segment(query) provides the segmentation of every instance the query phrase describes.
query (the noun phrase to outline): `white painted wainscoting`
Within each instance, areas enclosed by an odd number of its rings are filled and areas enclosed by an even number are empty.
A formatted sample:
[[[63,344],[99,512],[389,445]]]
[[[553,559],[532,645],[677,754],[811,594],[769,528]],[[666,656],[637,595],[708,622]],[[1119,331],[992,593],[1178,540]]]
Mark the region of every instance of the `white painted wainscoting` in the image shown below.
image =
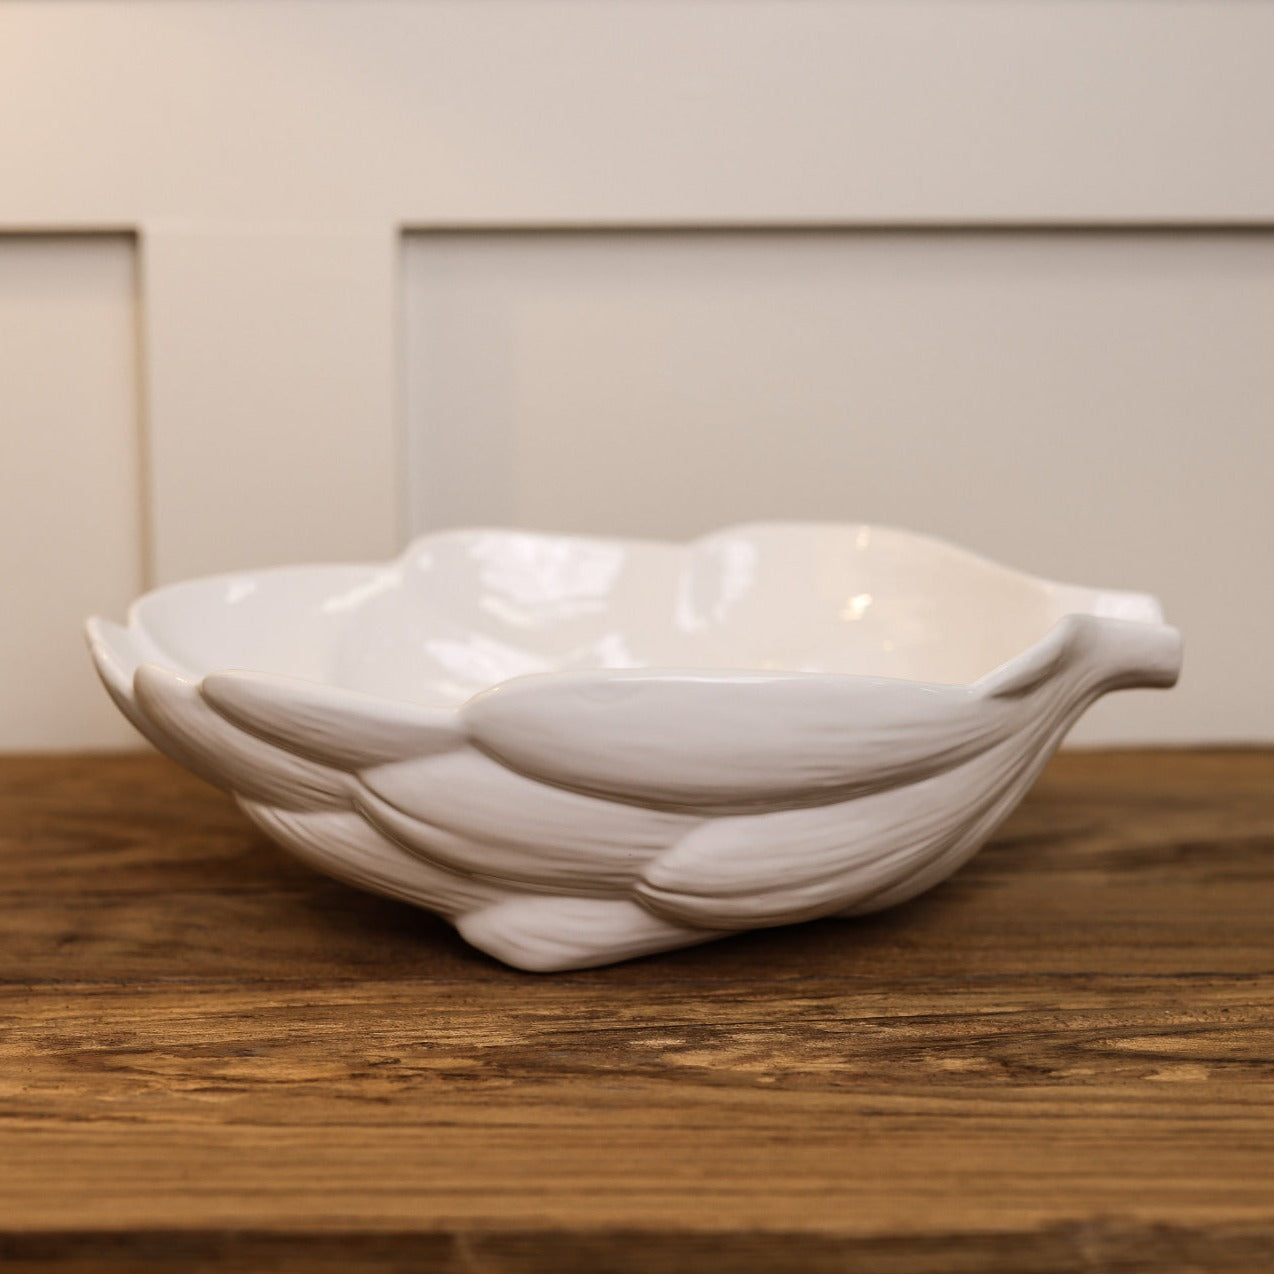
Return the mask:
[[[0,749],[131,745],[90,676],[77,625],[88,609],[117,614],[139,588],[197,573],[288,560],[387,556],[414,530],[475,520],[676,536],[752,516],[867,518],[934,531],[1042,573],[1159,591],[1187,635],[1187,673],[1176,693],[1111,699],[1084,724],[1081,740],[1178,741],[1274,738],[1274,677],[1263,660],[1274,457],[1274,7],[1241,0],[801,0],[325,0],[183,0],[0,0],[0,486],[7,592],[0,624]]]
[[[143,584],[144,517],[140,418],[137,386],[138,334],[134,243],[126,236],[0,236],[0,571],[6,584],[0,608],[0,744],[9,749],[133,745],[135,734],[103,695],[86,657],[81,625],[86,612],[121,612]]]
[[[1274,530],[1274,234],[1262,232],[851,231],[420,234],[408,239],[405,274],[411,531],[471,522],[638,535],[691,536],[725,523],[762,518],[863,519],[928,531],[1052,578],[1156,592],[1188,636],[1187,673],[1176,693],[1112,695],[1084,718],[1073,739],[1258,738],[1274,732],[1274,695],[1260,695],[1239,670],[1274,681],[1261,665],[1274,603],[1259,585]]]

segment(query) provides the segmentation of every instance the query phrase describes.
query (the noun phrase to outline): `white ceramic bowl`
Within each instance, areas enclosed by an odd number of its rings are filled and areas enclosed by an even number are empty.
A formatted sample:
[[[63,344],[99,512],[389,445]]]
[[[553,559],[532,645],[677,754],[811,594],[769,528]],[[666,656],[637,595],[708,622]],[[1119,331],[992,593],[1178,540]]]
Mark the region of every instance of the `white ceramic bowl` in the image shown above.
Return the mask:
[[[929,538],[867,525],[766,524],[731,528],[686,545],[474,529],[423,537],[392,564],[268,569],[183,583],[149,593],[133,606],[127,626],[90,620],[90,642],[99,673],[122,712],[163,752],[233,794],[252,821],[310,864],[349,883],[423,906],[448,918],[473,945],[524,970],[586,967],[711,939],[733,931],[887,908],[927,890],[967,860],[1015,805],[1080,712],[1108,689],[1174,684],[1181,644],[1152,598],[1037,580]]]

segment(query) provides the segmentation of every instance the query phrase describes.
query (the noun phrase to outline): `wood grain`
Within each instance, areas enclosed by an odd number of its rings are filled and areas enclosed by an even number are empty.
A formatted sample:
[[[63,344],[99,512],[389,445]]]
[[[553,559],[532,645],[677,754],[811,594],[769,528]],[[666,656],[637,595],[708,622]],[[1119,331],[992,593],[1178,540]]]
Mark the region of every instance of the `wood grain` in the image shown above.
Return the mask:
[[[1058,758],[1001,835],[944,888],[885,916],[769,931],[613,968],[537,978],[495,965],[424,914],[342,888],[294,864],[249,828],[230,802],[156,756],[0,760],[0,1267],[18,1270],[726,1271],[1236,1271],[1274,1268],[1274,752],[1069,753]]]

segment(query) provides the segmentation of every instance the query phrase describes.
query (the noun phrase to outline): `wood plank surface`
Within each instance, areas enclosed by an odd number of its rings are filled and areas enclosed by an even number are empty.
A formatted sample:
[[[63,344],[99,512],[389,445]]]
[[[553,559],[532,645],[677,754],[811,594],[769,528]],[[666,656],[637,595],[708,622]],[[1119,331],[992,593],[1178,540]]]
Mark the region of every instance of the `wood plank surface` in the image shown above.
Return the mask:
[[[879,917],[774,930],[608,969],[542,976],[510,971],[468,948],[441,922],[312,875],[254,832],[228,800],[155,755],[0,760],[0,1267],[5,1270],[534,1271],[1253,1271],[1274,1269],[1274,751],[1065,753],[991,845],[954,879],[917,902]]]

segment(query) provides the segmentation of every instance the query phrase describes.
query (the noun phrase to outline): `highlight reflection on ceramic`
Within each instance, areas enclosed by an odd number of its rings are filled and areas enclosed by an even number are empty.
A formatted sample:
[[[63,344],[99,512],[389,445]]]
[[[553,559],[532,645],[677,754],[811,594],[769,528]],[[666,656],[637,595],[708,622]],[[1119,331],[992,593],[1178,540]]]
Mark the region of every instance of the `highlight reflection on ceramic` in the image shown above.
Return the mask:
[[[331,876],[441,913],[474,945],[521,969],[581,968],[711,939],[736,930],[881,909],[913,897],[959,868],[1013,808],[1075,719],[1101,694],[1124,686],[1171,686],[1180,670],[1181,640],[1150,597],[1037,580],[926,537],[856,524],[763,524],[731,528],[686,545],[474,529],[423,537],[393,564],[281,568],[182,583],[142,597],[124,627],[96,618],[88,626],[97,670],[122,712],[161,750],[234,795],[248,816],[277,841]]]

